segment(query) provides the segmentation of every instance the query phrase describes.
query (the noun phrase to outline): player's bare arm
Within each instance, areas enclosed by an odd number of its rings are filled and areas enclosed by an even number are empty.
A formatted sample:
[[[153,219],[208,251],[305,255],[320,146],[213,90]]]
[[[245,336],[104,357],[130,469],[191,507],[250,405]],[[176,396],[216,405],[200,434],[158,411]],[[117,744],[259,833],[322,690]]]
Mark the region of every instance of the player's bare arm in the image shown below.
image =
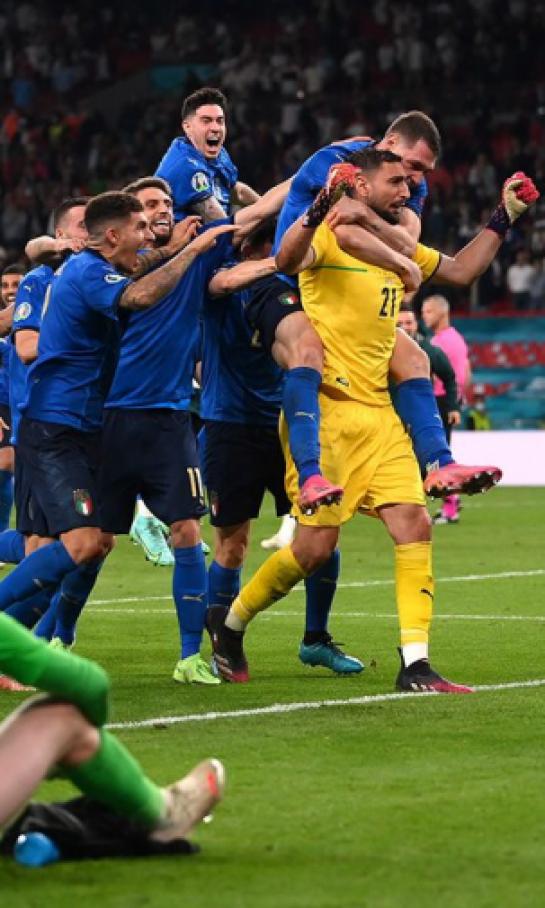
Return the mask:
[[[261,196],[247,184],[246,184],[238,180],[231,193],[231,200],[233,205],[243,207],[250,205],[258,201]]]
[[[216,220],[223,219],[227,216],[225,211],[219,202],[214,196],[211,196],[206,199],[194,203],[191,207],[193,212],[202,220],[203,224],[206,224]]]
[[[171,238],[168,243],[155,249],[148,249],[139,253],[139,267],[133,276],[136,278],[142,276],[148,272],[154,267],[164,262],[182,250],[196,235],[197,231],[201,225],[201,219],[195,214],[184,219],[174,226]]]
[[[33,329],[23,329],[16,332],[15,337],[15,348],[18,356],[23,364],[28,365],[34,361],[37,357],[38,351],[39,332]]]
[[[46,235],[30,239],[25,248],[25,254],[34,265],[43,264],[49,264],[58,260],[58,258],[67,252],[79,252],[84,248],[85,244],[82,239],[56,238]]]
[[[402,280],[407,291],[417,290],[422,280],[420,269],[407,257],[396,251],[363,228],[357,225],[347,226],[341,225],[334,230],[339,247],[348,254],[366,263],[381,267],[396,273]]]
[[[171,291],[198,255],[204,253],[215,245],[216,238],[225,233],[232,232],[236,229],[233,225],[225,224],[206,231],[197,237],[168,262],[149,274],[139,278],[128,285],[120,296],[119,307],[137,310],[149,308]]]
[[[294,275],[312,266],[315,259],[315,255],[312,245],[314,234],[316,228],[307,226],[307,215],[305,214],[292,224],[283,237],[281,246],[276,255],[276,262],[278,270],[286,274]]]
[[[418,236],[400,224],[395,225],[389,224],[369,206],[365,203],[344,195],[331,209],[324,220],[332,230],[340,226],[359,225],[370,233],[384,242],[396,251],[409,258],[415,255]],[[411,212],[414,218],[419,222],[418,217]]]
[[[269,257],[262,260],[248,260],[240,263],[230,268],[223,269],[215,274],[208,286],[208,291],[211,296],[218,297],[233,293],[249,286],[257,280],[277,272],[275,257]]]
[[[288,179],[270,189],[254,203],[236,212],[234,219],[236,226],[240,229],[235,242],[239,243],[260,224],[269,218],[277,215],[289,191],[292,179]]]

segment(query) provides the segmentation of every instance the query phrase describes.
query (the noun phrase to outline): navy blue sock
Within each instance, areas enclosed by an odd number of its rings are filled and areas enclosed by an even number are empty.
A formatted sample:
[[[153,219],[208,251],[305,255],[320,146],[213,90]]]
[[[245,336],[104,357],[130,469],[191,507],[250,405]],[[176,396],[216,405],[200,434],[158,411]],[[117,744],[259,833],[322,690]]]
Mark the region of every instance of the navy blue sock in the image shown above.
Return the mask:
[[[11,510],[13,503],[13,476],[12,472],[5,470],[0,470],[0,532],[8,530]]]
[[[12,564],[18,564],[25,556],[25,536],[16,530],[7,529],[0,533],[0,561]]]
[[[55,594],[52,601],[56,607],[56,622],[52,636],[60,638],[63,643],[70,645],[74,642],[76,623],[81,613],[95,584],[103,562],[104,561],[79,565],[64,578],[60,588]]]
[[[427,473],[429,467],[436,464],[441,467],[454,462],[437,405],[430,380],[425,378],[414,378],[398,384],[393,391],[392,396],[394,406],[411,439],[416,457],[423,475]]]
[[[51,598],[49,607],[40,619],[34,629],[34,636],[47,640],[51,640],[54,634],[56,622],[57,609],[58,599],[55,590],[52,595],[51,590],[49,590]]]
[[[328,620],[332,605],[340,569],[340,551],[336,548],[326,563],[305,580],[306,598],[305,643],[314,643],[327,631]]]
[[[175,565],[173,575],[173,594],[178,620],[181,642],[181,659],[186,658],[199,652],[202,639],[207,603],[207,578],[205,557],[200,543],[194,547],[174,548]]]
[[[282,405],[288,429],[290,450],[299,475],[300,487],[310,476],[320,473],[320,446],[319,439],[320,415],[318,393],[321,382],[321,375],[317,370],[305,367],[297,367],[286,372],[283,393]]]
[[[0,611],[4,611],[16,602],[26,599],[40,589],[58,586],[64,576],[77,566],[64,546],[59,540],[38,549],[22,561],[0,584]]]
[[[34,627],[39,622],[50,606],[51,598],[51,589],[41,589],[26,599],[16,602],[7,609],[5,613],[29,629]]]
[[[226,568],[220,565],[214,560],[210,565],[208,571],[208,607],[215,605],[224,605],[229,607],[240,591],[240,586],[241,568],[235,569]]]

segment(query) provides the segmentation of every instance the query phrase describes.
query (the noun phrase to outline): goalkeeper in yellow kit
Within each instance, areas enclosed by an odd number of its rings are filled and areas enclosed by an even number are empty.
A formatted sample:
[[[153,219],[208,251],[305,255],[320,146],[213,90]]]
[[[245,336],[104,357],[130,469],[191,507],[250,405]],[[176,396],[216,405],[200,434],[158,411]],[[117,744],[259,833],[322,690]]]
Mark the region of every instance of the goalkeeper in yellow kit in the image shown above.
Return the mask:
[[[208,619],[218,670],[227,681],[248,681],[248,668],[241,643],[247,622],[324,563],[335,549],[341,526],[358,511],[376,516],[383,522],[395,545],[396,596],[401,636],[401,668],[395,685],[401,690],[431,690],[443,693],[469,693],[472,689],[446,680],[430,667],[428,649],[434,590],[432,571],[430,518],[425,507],[421,478],[410,440],[393,408],[388,389],[388,368],[395,340],[395,325],[404,290],[398,253],[385,247],[377,250],[376,262],[370,262],[367,243],[366,261],[361,261],[360,230],[352,207],[366,204],[391,223],[395,223],[409,193],[400,157],[372,147],[350,156],[354,168],[351,195],[340,217],[334,208],[317,227],[316,207],[294,223],[285,236],[277,260],[280,271],[299,274],[303,307],[324,344],[325,363],[320,395],[321,423],[320,435],[322,466],[331,481],[344,488],[342,502],[323,508],[313,515],[302,514],[297,504],[297,478],[284,427],[280,426],[287,463],[286,484],[299,525],[295,541],[270,557],[235,599],[227,615],[221,607],[210,609]],[[468,285],[487,267],[498,250],[509,224],[538,196],[534,186],[524,175],[504,192],[503,202],[486,228],[452,259],[419,243],[413,262],[406,262],[412,285],[433,276],[443,283]],[[517,197],[522,183],[525,202]]]

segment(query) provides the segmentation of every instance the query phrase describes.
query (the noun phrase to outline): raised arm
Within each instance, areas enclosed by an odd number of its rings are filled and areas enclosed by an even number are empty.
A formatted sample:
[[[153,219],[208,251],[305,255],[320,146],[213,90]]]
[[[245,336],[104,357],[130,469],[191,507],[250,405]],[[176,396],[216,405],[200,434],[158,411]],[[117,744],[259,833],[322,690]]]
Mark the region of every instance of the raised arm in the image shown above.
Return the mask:
[[[249,260],[240,263],[230,268],[223,269],[217,272],[209,283],[208,292],[213,297],[220,297],[243,289],[249,286],[257,280],[275,273],[277,269],[274,257],[270,257],[260,260]]]
[[[198,229],[201,225],[201,219],[195,214],[184,219],[175,225],[169,243],[163,246],[154,249],[144,250],[138,254],[139,266],[137,270],[132,276],[136,279],[148,273],[153,268],[169,259],[183,249],[195,236]]]
[[[169,261],[150,273],[131,282],[124,289],[119,300],[119,307],[136,310],[149,308],[161,299],[172,290],[192,263],[198,256],[214,246],[218,236],[228,232],[233,232],[236,228],[229,224],[225,224],[209,229],[197,237]]]
[[[25,250],[25,254],[34,265],[50,263],[56,260],[64,253],[68,251],[77,252],[81,251],[84,247],[84,241],[79,239],[55,238],[48,235],[32,238],[26,245]]]
[[[467,286],[488,268],[498,251],[506,234],[515,221],[539,198],[539,194],[532,180],[521,172],[517,172],[504,183],[501,200],[485,228],[453,257],[443,256],[432,280],[457,286]]]
[[[255,202],[237,211],[233,218],[240,231],[237,235],[237,241],[241,242],[243,238],[254,230],[261,223],[269,218],[277,215],[280,210],[289,190],[291,183],[291,178],[275,186],[269,190]]]
[[[307,223],[307,215],[305,214],[296,220],[286,232],[283,237],[280,248],[276,255],[276,264],[279,271],[289,275],[294,275],[312,266],[315,258],[312,242],[316,227],[309,227]]]

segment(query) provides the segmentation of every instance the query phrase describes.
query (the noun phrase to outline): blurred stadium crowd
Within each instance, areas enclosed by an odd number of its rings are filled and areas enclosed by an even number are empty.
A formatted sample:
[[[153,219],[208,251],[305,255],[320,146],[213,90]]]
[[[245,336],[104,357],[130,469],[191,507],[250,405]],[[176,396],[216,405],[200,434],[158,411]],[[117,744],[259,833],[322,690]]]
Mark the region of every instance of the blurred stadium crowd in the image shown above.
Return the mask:
[[[451,252],[465,243],[485,220],[506,175],[523,168],[543,186],[545,167],[545,58],[533,50],[545,41],[545,1],[520,0],[423,0],[418,4],[396,0],[306,0],[302,4],[274,0],[265,8],[247,0],[202,0],[198,5],[164,1],[159,9],[126,3],[98,6],[88,0],[75,0],[68,6],[54,0],[6,0],[0,12],[0,177],[0,263],[18,258],[27,239],[46,230],[50,210],[64,195],[104,191],[153,170],[179,126],[180,97],[205,81],[222,87],[230,99],[228,147],[243,179],[261,191],[293,172],[307,155],[329,140],[353,134],[378,136],[397,112],[418,106],[434,117],[444,137],[444,155],[430,180],[430,196],[424,220],[424,240]],[[499,303],[518,310],[545,310],[545,207],[543,203],[505,246],[502,256],[473,289],[471,308],[494,311]]]

